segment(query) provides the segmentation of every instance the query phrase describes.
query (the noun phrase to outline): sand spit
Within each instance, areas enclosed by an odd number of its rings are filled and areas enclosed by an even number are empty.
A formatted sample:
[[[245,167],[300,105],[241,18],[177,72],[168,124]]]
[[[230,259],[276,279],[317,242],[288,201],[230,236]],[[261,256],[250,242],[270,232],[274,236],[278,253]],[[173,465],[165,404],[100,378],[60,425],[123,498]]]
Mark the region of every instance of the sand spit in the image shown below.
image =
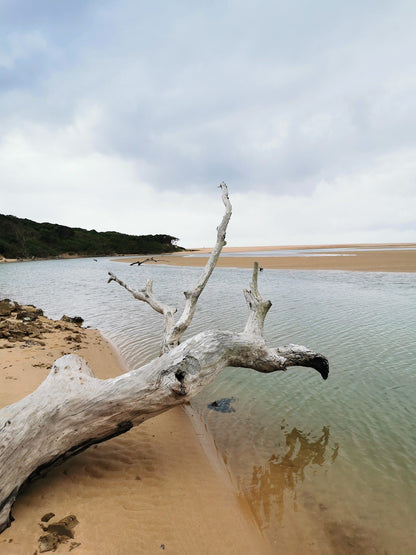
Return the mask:
[[[317,249],[331,249],[331,251],[320,253],[311,252],[303,256],[292,255],[282,256],[259,256],[257,259],[261,267],[265,269],[329,270],[392,272],[416,272],[416,243],[409,244],[359,245],[341,245],[282,247],[225,247],[222,253],[251,253],[269,251],[286,251],[296,249],[312,250]],[[210,249],[204,248],[181,254],[161,255],[163,264],[195,267],[204,266],[210,253]],[[236,256],[229,257],[221,256],[217,263],[217,267],[251,268],[256,257],[252,256]],[[138,259],[131,257],[115,259],[121,262],[133,262]],[[205,256],[192,257],[196,254]]]
[[[190,419],[181,406],[157,417],[123,435],[91,448],[48,473],[46,477],[30,485],[17,499],[13,512],[15,519],[11,527],[0,535],[0,553],[10,555],[39,553],[38,538],[46,533],[39,526],[43,515],[53,512],[56,520],[74,514],[79,523],[73,530],[74,538],[58,545],[56,553],[107,554],[118,555],[165,552],[180,554],[210,553],[231,554],[265,554],[271,550],[256,527],[246,503],[239,497],[225,468],[214,449],[206,456],[207,442],[198,440]],[[74,351],[85,358],[100,378],[114,377],[126,370],[113,348],[96,330],[84,329],[75,323],[49,320],[33,307],[21,307],[9,313],[10,303],[0,304],[0,397],[0,406],[11,404],[31,392],[43,381],[57,357]]]

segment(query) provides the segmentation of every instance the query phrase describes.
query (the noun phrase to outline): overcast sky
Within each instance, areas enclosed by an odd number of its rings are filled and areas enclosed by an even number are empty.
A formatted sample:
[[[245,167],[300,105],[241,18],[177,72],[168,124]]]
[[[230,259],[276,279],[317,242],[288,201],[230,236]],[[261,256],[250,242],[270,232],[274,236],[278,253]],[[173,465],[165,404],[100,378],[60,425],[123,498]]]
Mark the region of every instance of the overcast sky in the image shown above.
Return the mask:
[[[114,230],[133,234],[166,233],[179,237],[181,246],[211,246],[223,211],[217,186],[223,179],[228,185],[234,210],[228,233],[228,245],[315,244],[341,242],[416,242],[416,1],[388,0],[259,0],[149,1],[131,0],[0,0],[0,213],[97,230]]]

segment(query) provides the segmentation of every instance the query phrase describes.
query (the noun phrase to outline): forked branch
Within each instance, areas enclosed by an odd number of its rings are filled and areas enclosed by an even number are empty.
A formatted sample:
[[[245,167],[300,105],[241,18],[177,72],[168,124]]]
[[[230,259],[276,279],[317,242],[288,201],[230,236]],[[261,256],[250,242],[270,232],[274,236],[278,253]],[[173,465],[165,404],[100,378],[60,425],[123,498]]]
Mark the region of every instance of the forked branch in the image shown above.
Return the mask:
[[[177,309],[164,304],[157,300],[153,295],[151,286],[148,292],[147,287],[139,292],[133,290],[114,274],[109,272],[110,278],[108,282],[114,281],[123,287],[128,291],[137,299],[146,302],[158,312],[164,315],[165,321],[165,326],[161,351],[162,353],[167,352],[179,344],[180,340],[191,322],[195,311],[197,302],[216,265],[218,259],[222,249],[225,244],[226,231],[232,214],[232,207],[229,199],[227,185],[223,181],[219,186],[222,192],[222,200],[225,207],[225,213],[220,224],[217,229],[217,236],[215,245],[198,281],[192,290],[186,291],[184,293],[186,299],[183,311],[175,324],[174,315]]]
[[[174,324],[174,314],[177,310],[177,309],[161,302],[153,295],[153,280],[147,280],[145,288],[138,291],[134,290],[124,282],[111,272],[108,272],[109,277],[108,282],[114,281],[131,293],[133,297],[148,304],[157,312],[163,315],[164,321],[165,335],[167,334]]]

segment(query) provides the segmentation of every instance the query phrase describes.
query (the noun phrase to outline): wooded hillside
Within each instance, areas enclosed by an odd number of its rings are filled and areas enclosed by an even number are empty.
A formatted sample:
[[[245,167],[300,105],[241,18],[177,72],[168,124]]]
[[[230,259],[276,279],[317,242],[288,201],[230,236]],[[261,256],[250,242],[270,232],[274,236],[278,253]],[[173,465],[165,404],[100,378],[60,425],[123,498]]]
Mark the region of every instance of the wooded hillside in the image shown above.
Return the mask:
[[[23,219],[13,216],[0,214],[0,254],[7,258],[17,258],[48,257],[57,256],[65,253],[72,254],[97,256],[101,255],[158,253],[184,250],[176,245],[178,238],[164,234],[135,236],[119,233],[114,231],[100,232],[93,230],[89,231],[81,228],[73,228],[61,225],[49,223],[40,223],[27,219]]]

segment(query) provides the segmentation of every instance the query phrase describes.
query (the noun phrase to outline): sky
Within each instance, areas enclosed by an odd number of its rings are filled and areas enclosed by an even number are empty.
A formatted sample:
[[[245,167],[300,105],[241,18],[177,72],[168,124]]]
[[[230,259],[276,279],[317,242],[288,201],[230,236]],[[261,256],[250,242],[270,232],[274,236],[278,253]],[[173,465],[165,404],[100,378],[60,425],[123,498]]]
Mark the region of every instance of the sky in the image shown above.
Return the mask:
[[[0,213],[100,231],[111,230],[133,234],[166,233],[179,238],[184,247],[212,246],[223,211],[218,184],[226,181],[234,211],[227,234],[228,246],[416,242],[416,2],[396,0],[290,0],[183,0],[116,0],[0,0]]]

